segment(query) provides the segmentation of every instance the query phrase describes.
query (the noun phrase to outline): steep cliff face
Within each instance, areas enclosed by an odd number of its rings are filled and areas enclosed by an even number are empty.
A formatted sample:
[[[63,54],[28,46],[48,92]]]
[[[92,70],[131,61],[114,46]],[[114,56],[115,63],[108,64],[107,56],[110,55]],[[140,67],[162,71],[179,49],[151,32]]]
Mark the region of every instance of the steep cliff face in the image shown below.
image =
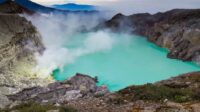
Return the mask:
[[[35,73],[34,73],[33,69],[36,65],[35,53],[41,53],[45,49],[42,42],[41,37],[39,33],[33,25],[23,17],[17,14],[27,13],[25,14],[33,14],[33,12],[23,7],[22,7],[11,0],[6,0],[6,1],[0,4],[0,108],[10,103],[10,102],[6,96],[7,95],[15,93],[25,88],[36,86],[40,85],[41,86],[48,84],[48,81],[46,80],[41,79],[37,78]]]
[[[163,13],[158,13],[154,15],[148,14],[148,13],[129,15],[131,16],[125,16],[121,14],[118,14],[115,16],[110,20],[105,22],[106,23],[99,26],[100,27],[109,28],[115,31],[118,31],[129,32],[141,35],[146,37],[152,42],[160,46],[168,49],[169,51],[168,57],[170,58],[174,58],[186,61],[194,61],[198,63],[199,63],[200,51],[200,9],[176,9]]]
[[[38,85],[45,85],[49,83],[45,80],[37,78],[32,69],[35,67],[36,63],[34,56],[35,53],[40,53],[44,50],[44,46],[43,46],[40,34],[39,34],[34,26],[28,21],[23,17],[18,16],[20,15],[11,14],[13,15],[7,14],[0,14],[0,67],[0,93],[2,97],[0,97],[0,102],[4,102],[5,104],[5,95],[11,94],[21,90],[21,89]],[[4,103],[0,103],[0,107],[2,104]]]

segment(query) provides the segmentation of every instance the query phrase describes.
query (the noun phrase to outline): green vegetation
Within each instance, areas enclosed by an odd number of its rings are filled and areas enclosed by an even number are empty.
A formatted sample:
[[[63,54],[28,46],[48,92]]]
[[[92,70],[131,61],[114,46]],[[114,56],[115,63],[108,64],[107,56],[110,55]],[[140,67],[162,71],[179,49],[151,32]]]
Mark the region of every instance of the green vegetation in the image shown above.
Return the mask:
[[[167,86],[162,85],[160,86],[155,85],[151,84],[145,84],[147,85],[139,86],[133,86],[120,91],[118,93],[120,97],[120,99],[122,99],[134,101],[138,100],[155,101],[164,101],[166,99],[177,102],[181,103],[182,102],[186,102],[191,101],[198,100],[198,93],[197,89],[187,88],[171,88]],[[119,99],[118,100],[119,102]]]
[[[62,106],[61,108],[60,106],[59,112],[77,112],[77,110],[71,107],[66,107]]]
[[[0,110],[0,112],[10,112],[16,110],[18,112],[47,112],[49,110],[59,110],[59,112],[77,112],[77,110],[71,107],[63,106],[57,106],[59,107],[49,104],[43,105],[35,103],[28,102],[30,103],[23,103],[19,105],[12,107],[14,108],[8,109],[9,108],[2,110]]]

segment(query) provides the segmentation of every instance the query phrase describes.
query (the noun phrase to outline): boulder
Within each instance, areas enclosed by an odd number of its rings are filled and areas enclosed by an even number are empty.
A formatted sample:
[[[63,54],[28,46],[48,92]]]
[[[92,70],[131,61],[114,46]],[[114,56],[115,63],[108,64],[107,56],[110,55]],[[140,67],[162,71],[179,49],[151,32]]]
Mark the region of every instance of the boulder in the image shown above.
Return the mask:
[[[102,89],[96,85],[96,79],[89,76],[78,73],[76,75],[62,82],[58,82],[50,83],[48,86],[44,87],[37,86],[35,87],[23,89],[23,90],[17,93],[12,95],[8,95],[9,100],[14,101],[23,101],[21,102],[31,101],[41,103],[54,103],[52,104],[58,103],[62,103],[74,100],[77,100],[78,98],[87,97],[92,97],[96,95],[96,93],[99,93],[104,94],[108,93],[108,90]]]

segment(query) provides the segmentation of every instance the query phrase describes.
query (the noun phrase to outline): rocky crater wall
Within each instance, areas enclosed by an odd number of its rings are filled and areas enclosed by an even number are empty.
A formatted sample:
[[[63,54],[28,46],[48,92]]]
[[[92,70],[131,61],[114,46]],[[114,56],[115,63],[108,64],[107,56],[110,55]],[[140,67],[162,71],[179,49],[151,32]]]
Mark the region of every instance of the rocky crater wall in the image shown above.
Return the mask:
[[[118,14],[112,18],[113,19],[107,21],[103,24],[99,25],[98,28],[108,28],[114,31],[119,32],[127,32],[136,34],[141,35],[145,37],[150,41],[161,47],[166,48],[169,50],[168,57],[171,58],[179,59],[185,61],[193,61],[199,64],[200,64],[200,13],[200,9],[177,9],[162,13],[158,13],[153,15],[146,13],[136,14],[128,16],[122,15],[123,14]]]
[[[39,33],[33,25],[23,17],[18,16],[20,15],[12,14],[0,14],[0,97],[0,102],[6,103],[6,98],[4,95],[12,94],[21,90],[24,88],[32,87],[35,86],[40,85],[40,86],[48,84],[48,81],[42,79],[38,79],[32,70],[35,67],[36,63],[35,57],[35,53],[41,53],[45,49],[42,42],[41,37]],[[4,104],[2,103],[1,103],[0,106]]]

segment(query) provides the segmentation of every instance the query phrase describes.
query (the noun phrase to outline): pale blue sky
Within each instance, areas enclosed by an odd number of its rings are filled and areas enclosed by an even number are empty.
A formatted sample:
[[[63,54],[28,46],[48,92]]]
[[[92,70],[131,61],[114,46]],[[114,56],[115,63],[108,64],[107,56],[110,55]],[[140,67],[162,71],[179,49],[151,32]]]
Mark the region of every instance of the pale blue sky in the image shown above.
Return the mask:
[[[192,9],[196,8],[200,8],[200,0],[31,0],[33,1],[42,4],[47,5],[58,4],[69,3],[88,4],[97,5],[114,11],[119,12],[126,14],[129,14],[141,12],[147,12],[154,13],[160,11],[164,11],[173,9],[178,8],[188,8]]]
[[[30,0],[36,2],[43,4],[49,4],[47,5],[52,4],[57,4],[68,3],[72,3],[87,4],[91,4],[95,5],[100,4],[104,2],[104,3],[107,2],[116,2],[121,0]]]

